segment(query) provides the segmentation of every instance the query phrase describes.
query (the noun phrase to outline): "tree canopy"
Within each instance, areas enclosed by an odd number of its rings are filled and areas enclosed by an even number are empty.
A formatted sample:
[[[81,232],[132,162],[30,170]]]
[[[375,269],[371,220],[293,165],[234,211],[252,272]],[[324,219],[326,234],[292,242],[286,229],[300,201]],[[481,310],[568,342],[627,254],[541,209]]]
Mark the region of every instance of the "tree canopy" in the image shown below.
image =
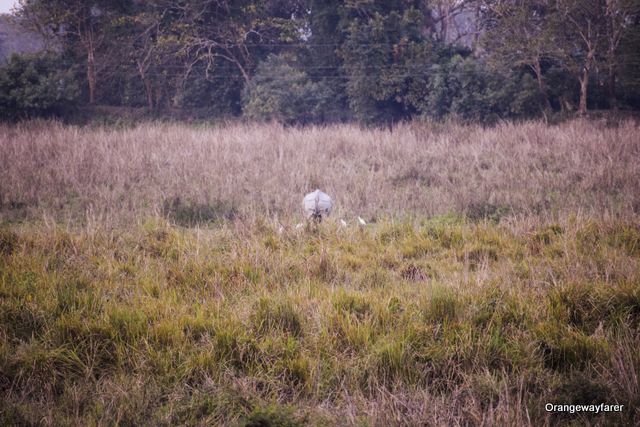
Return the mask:
[[[499,119],[544,116],[567,110],[583,114],[590,108],[640,109],[640,79],[637,65],[640,60],[640,0],[353,0],[348,2],[308,0],[158,0],[151,2],[132,0],[21,0],[18,12],[22,24],[45,35],[56,55],[44,53],[41,60],[49,64],[55,56],[58,68],[66,70],[65,83],[70,78],[81,93],[64,98],[70,102],[146,109],[150,114],[213,118],[244,116],[253,119],[303,123],[355,120],[365,123],[389,123],[419,116],[440,119],[452,116],[465,120],[489,122]],[[50,97],[47,84],[15,92],[25,94],[40,87],[43,99]],[[5,65],[4,76],[17,64]],[[36,114],[31,110],[10,117]],[[16,109],[30,102],[15,102]]]

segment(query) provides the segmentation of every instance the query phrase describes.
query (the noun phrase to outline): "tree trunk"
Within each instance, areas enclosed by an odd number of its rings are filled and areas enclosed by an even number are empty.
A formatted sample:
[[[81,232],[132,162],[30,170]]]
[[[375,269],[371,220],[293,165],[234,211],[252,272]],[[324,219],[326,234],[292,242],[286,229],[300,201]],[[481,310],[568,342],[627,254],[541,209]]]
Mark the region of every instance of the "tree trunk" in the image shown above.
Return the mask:
[[[153,99],[153,89],[151,81],[146,77],[146,72],[147,70],[143,63],[136,61],[139,74],[143,83],[145,90],[147,101],[147,106],[150,111],[152,111],[154,106]]]
[[[440,10],[441,27],[440,32],[440,39],[442,43],[446,43],[447,41],[448,23],[449,17],[449,13],[448,6],[443,6],[443,9]]]
[[[579,77],[580,85],[580,97],[578,113],[581,116],[586,114],[587,110],[587,105],[588,87],[590,74],[590,70],[595,56],[595,50],[591,45],[585,60],[581,76]]]
[[[245,69],[238,60],[234,60],[234,62],[238,68],[242,75],[244,79],[247,84],[250,82],[250,77],[246,70]]]
[[[478,48],[480,35],[481,9],[481,1],[477,1],[476,4],[474,24],[475,28],[475,31],[473,36],[472,49],[474,56],[478,56]]]
[[[580,84],[580,96],[579,103],[578,114],[582,116],[586,114],[587,110],[587,97],[588,93],[589,73],[589,67],[585,66],[582,73],[581,77],[579,78]]]
[[[147,95],[147,103],[149,111],[152,111],[154,106],[153,99],[153,90],[151,82],[147,79],[144,79],[145,90]]]
[[[95,101],[95,95],[97,82],[96,81],[95,62],[94,53],[92,49],[87,49],[87,77],[89,93],[89,103],[94,105]]]
[[[540,93],[543,98],[545,112],[552,112],[552,107],[549,98],[547,88],[543,78],[541,68],[540,61],[536,58],[534,65],[534,70],[538,84]]]
[[[614,64],[609,64],[608,87],[608,94],[609,108],[615,110],[618,108],[617,102],[616,87],[616,68]]]

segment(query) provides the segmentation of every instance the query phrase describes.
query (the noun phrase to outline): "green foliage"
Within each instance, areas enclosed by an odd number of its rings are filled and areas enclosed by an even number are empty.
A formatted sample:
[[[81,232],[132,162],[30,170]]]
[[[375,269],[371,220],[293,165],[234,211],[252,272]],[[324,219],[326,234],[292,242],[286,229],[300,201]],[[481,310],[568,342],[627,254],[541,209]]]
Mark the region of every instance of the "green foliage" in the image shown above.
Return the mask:
[[[348,35],[340,51],[344,64],[343,68],[348,79],[347,90],[349,97],[349,104],[355,115],[361,121],[367,123],[391,122],[408,118],[416,112],[417,104],[424,98],[428,67],[432,60],[433,52],[433,44],[421,31],[426,17],[419,11],[418,2],[376,2],[351,3],[345,10],[345,29]]]
[[[296,61],[289,55],[271,55],[259,65],[254,76],[249,84],[245,89],[243,104],[243,110],[246,117],[262,121],[277,121],[287,124],[320,122],[325,113],[328,105],[331,101],[331,93],[324,84],[311,81],[306,73],[295,68]]]
[[[635,62],[638,46],[640,46],[640,24],[637,18],[635,24],[629,26],[622,38],[619,50],[620,58],[628,58],[619,65],[619,82],[615,93],[620,99],[622,105],[635,110],[640,109],[640,69]]]
[[[589,376],[582,372],[573,372],[568,375],[558,384],[554,386],[552,403],[557,404],[566,404],[566,402],[579,402],[584,405],[597,405],[603,402],[609,401],[611,395],[611,391],[607,385],[593,379]],[[577,418],[575,414],[564,414],[561,413],[553,415],[558,419],[567,418]]]
[[[604,326],[614,326],[625,321],[637,322],[640,317],[640,295],[636,286],[624,283],[614,286],[584,283],[579,285],[570,285],[564,286],[549,293],[549,305],[553,316],[559,321],[577,328],[588,334],[592,334]]]
[[[60,112],[60,106],[51,106],[51,100],[76,102],[80,86],[91,102],[121,107],[120,114],[130,114],[129,109],[185,120],[225,119],[243,114],[247,119],[295,124],[324,123],[355,119],[364,124],[388,124],[421,116],[430,120],[456,119],[489,124],[508,118],[533,118],[543,115],[548,120],[571,113],[580,99],[591,108],[640,108],[640,80],[634,60],[640,36],[638,21],[640,10],[636,1],[598,2],[583,0],[498,2],[474,13],[471,3],[363,0],[348,1],[213,1],[205,0],[147,2],[95,0],[85,2],[28,0],[22,3],[20,15],[24,22],[58,44],[65,58],[59,70],[82,69],[82,73],[64,77],[73,81],[56,97],[46,82],[29,82],[41,95],[22,93],[13,97],[23,100],[21,106],[7,97],[0,104],[0,110],[15,111],[7,119]],[[463,16],[467,27],[481,29],[476,37],[453,35]],[[585,78],[589,88],[580,89],[579,80]]]
[[[339,292],[336,296],[333,303],[335,309],[339,312],[351,315],[361,319],[370,312],[371,308],[370,303],[368,303],[364,297],[356,293]]]
[[[381,382],[390,386],[397,380],[412,380],[411,375],[415,373],[415,369],[412,364],[410,349],[407,344],[400,338],[395,337],[393,338],[383,338],[378,341],[372,350],[372,374]]]
[[[12,55],[7,64],[0,68],[0,117],[11,120],[39,117],[58,116],[64,116],[77,102],[80,92],[74,73],[66,65],[58,54],[50,53],[42,53],[40,54]]]
[[[7,301],[0,304],[1,309],[2,307],[0,320],[3,324],[4,328],[10,339],[27,340],[40,334],[45,326],[46,318],[45,314],[37,307],[32,304],[26,303],[9,304]]]
[[[523,74],[519,77],[516,73],[505,74],[490,68],[474,58],[456,53],[449,57],[446,51],[437,64],[432,67],[428,87],[428,94],[419,107],[424,115],[438,119],[453,116],[469,122],[494,122],[499,119],[519,117],[529,117],[539,112],[539,95],[532,79],[528,74]]]
[[[174,103],[184,110],[181,117],[197,117],[201,115],[205,117],[231,117],[241,115],[242,109],[241,96],[244,84],[241,78],[228,70],[218,72],[220,77],[213,79],[208,79],[205,74],[205,66],[203,65],[188,77],[183,85],[183,89],[174,98]],[[228,78],[221,78],[224,72]]]
[[[501,218],[507,216],[510,212],[510,208],[507,206],[502,206],[489,203],[477,203],[469,206],[466,215],[469,220],[474,221],[488,220],[492,222],[499,223]]]
[[[309,4],[308,25],[312,35],[307,41],[309,46],[301,52],[301,63],[308,69],[307,73],[312,80],[320,83],[327,94],[322,96],[326,104],[322,116],[324,122],[335,122],[347,120],[353,118],[349,109],[345,75],[342,67],[343,61],[339,53],[340,46],[344,43],[346,35],[342,29],[344,22],[341,17],[344,9],[342,2],[338,0],[311,0]]]

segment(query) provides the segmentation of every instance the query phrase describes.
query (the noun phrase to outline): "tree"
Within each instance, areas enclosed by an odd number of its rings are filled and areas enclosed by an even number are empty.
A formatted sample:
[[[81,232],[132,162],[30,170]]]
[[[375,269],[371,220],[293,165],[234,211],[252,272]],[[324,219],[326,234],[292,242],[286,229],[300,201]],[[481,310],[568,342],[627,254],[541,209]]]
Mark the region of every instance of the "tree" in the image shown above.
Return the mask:
[[[438,119],[451,116],[470,122],[491,123],[501,119],[529,117],[535,114],[540,95],[530,74],[509,70],[495,70],[473,57],[468,49],[448,49],[441,50],[437,63],[432,66],[429,77],[427,98],[419,108],[422,115]]]
[[[57,54],[48,52],[38,54],[12,55],[6,65],[0,69],[0,116],[11,120],[56,115],[63,115],[65,111],[74,105],[79,95],[79,89],[74,79],[73,73]]]
[[[285,42],[298,42],[298,24],[291,14],[287,19],[276,14],[284,15],[282,8],[286,9],[285,5],[273,6],[267,1],[243,0],[239,1],[199,0],[182,1],[170,0],[166,7],[176,18],[173,22],[172,32],[178,36],[182,47],[181,54],[207,63],[207,71],[217,67],[221,62],[236,68],[247,84],[251,79],[251,73],[257,63],[261,53],[268,54],[269,50],[264,48],[272,44],[276,45]],[[287,5],[296,11],[296,2]]]
[[[193,91],[187,86],[195,84],[200,88],[215,91],[225,97],[219,101],[234,109],[240,102],[242,85],[248,85],[258,63],[270,53],[278,51],[281,45],[300,43],[302,21],[297,16],[304,15],[302,3],[296,0],[284,1],[249,0],[233,1],[201,0],[159,0],[148,7],[146,13],[155,16],[146,28],[153,30],[139,33],[137,40],[138,63],[137,68],[141,75],[152,58],[156,62],[158,70],[153,74],[171,77],[169,84],[175,91],[172,98],[174,107],[179,107]]]
[[[434,36],[436,40],[444,44],[456,44],[464,37],[469,35],[472,30],[468,28],[460,28],[460,21],[459,17],[465,14],[469,14],[472,7],[476,7],[480,5],[480,0],[431,0],[423,2],[423,10],[426,15],[429,22],[429,30],[433,31]],[[472,31],[477,30],[477,26]]]
[[[101,0],[20,0],[18,11],[46,38],[56,37],[71,45],[78,45],[85,54],[86,62],[86,77],[88,86],[89,102],[92,104],[96,102],[96,94],[99,77],[98,53],[105,40],[105,34],[114,14],[121,12],[128,6],[129,1]]]
[[[592,71],[596,65],[597,57],[602,51],[604,45],[605,23],[604,19],[606,8],[606,0],[556,0],[556,6],[560,19],[557,31],[561,36],[561,45],[564,50],[562,59],[566,66],[578,79],[580,87],[578,114],[583,115],[587,112],[588,89]]]
[[[551,112],[552,108],[543,72],[543,62],[553,60],[561,55],[556,45],[556,40],[557,17],[552,6],[548,0],[518,0],[514,1],[499,0],[487,3],[490,11],[488,28],[483,38],[483,44],[489,53],[489,57],[494,65],[507,70],[521,66],[527,67],[534,73],[543,104],[543,109],[546,114]]]
[[[340,51],[344,63],[343,68],[347,78],[347,91],[350,106],[358,119],[365,122],[390,122],[410,117],[417,112],[416,103],[425,97],[429,66],[432,60],[434,49],[434,43],[424,31],[426,25],[425,14],[420,9],[420,2],[382,2],[361,0],[352,2],[344,10],[343,20],[349,24],[346,28],[347,37]]]
[[[340,121],[348,119],[350,115],[349,111],[346,84],[346,75],[343,65],[343,59],[340,54],[340,50],[346,39],[346,34],[344,30],[342,17],[344,10],[343,1],[337,0],[311,0],[309,11],[307,15],[308,19],[309,36],[303,49],[296,49],[301,55],[302,62],[307,68],[309,77],[313,80],[321,83],[330,93],[331,107],[327,107],[325,118],[330,121]]]
[[[112,27],[107,42],[109,51],[122,58],[121,66],[132,68],[141,81],[148,110],[152,111],[158,102],[154,94],[154,76],[157,72],[156,68],[162,64],[162,48],[160,28],[163,12],[152,7],[147,7],[134,11],[130,14],[120,16],[112,22]]]
[[[422,114],[441,117],[451,114],[470,120],[484,120],[488,117],[519,117],[577,104],[582,115],[590,105],[616,107],[618,90],[627,105],[637,105],[638,78],[636,69],[640,0],[325,0],[153,0],[20,0],[22,16],[55,44],[65,62],[84,72],[75,74],[91,103],[145,107],[151,112],[186,117],[245,114],[293,122],[357,120],[370,123],[388,123]],[[317,107],[301,98],[304,94],[319,103]],[[266,67],[291,75],[279,76]],[[485,32],[481,45],[477,42],[480,33]],[[538,93],[532,94],[532,82]]]
[[[609,107],[614,109],[618,106],[616,90],[617,73],[620,66],[624,60],[619,54],[620,45],[625,36],[629,33],[632,28],[634,23],[640,14],[640,1],[636,0],[605,0],[605,24],[604,29],[606,48],[605,60],[608,72],[607,87],[608,91]]]
[[[607,71],[608,102],[610,107],[615,107],[617,71],[624,59],[619,53],[620,43],[628,32],[634,17],[638,15],[640,4],[637,0],[491,0],[486,3],[490,12],[488,30],[484,37],[485,45],[493,61],[509,66],[525,65],[535,73],[547,112],[550,106],[547,84],[544,77],[543,63],[560,65],[578,81],[578,114],[586,114],[589,95],[589,85],[594,76],[594,71],[602,64]]]
[[[640,67],[637,66],[640,62],[640,56],[638,53],[638,46],[640,46],[640,15],[635,15],[629,19],[628,27],[622,36],[616,55],[617,59],[616,70],[616,93],[620,94],[619,102],[625,104],[635,110],[640,109]]]
[[[243,109],[246,117],[263,121],[275,120],[286,124],[318,122],[322,120],[324,112],[324,106],[330,103],[330,91],[321,83],[311,81],[305,72],[295,69],[295,58],[290,55],[271,55],[259,65],[253,78],[250,83],[245,89]]]

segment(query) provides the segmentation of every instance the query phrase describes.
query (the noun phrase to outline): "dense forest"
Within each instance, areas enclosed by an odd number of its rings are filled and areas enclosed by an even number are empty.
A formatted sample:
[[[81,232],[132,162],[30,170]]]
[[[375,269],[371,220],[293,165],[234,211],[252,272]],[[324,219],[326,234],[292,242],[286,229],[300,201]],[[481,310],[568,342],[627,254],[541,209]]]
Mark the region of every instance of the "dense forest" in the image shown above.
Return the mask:
[[[573,115],[601,109],[640,110],[640,0],[317,0],[115,0],[21,0],[15,12],[24,29],[42,34],[46,47],[41,53],[14,55],[0,67],[0,117],[10,120],[52,115],[66,117],[110,108],[115,111],[141,111],[149,115],[192,119],[245,118],[296,124],[353,121],[364,123],[387,123],[414,118],[457,120],[490,123],[498,120]]]

